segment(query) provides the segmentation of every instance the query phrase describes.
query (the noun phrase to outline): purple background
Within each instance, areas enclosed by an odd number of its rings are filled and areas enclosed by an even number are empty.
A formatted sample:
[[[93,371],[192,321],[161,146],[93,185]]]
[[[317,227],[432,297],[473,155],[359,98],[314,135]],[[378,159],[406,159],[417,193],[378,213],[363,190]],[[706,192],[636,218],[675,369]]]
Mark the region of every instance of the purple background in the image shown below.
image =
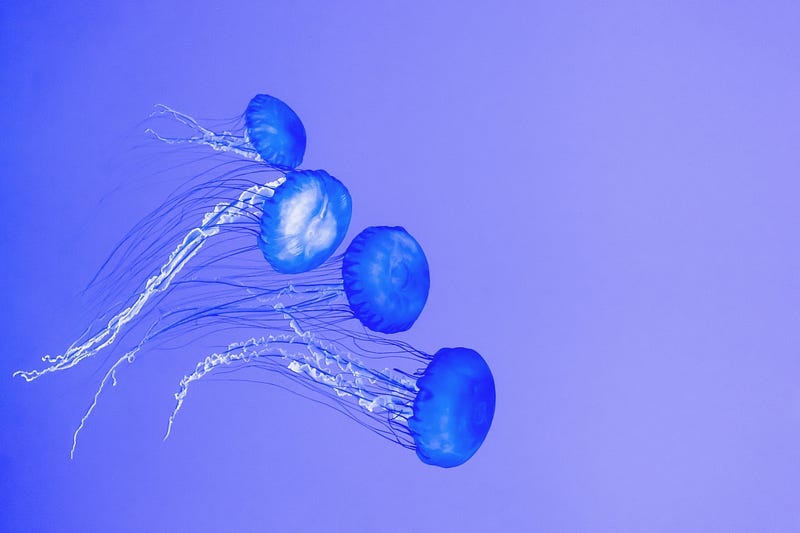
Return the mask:
[[[800,9],[796,2],[705,2],[488,4],[481,8],[456,4],[289,2],[119,3],[4,2],[0,9],[0,208],[2,358],[0,370],[0,531],[800,531],[800,326],[800,248],[797,237],[800,220]],[[30,384],[9,377],[14,369],[37,367],[40,355],[61,352],[85,326],[76,295],[117,240],[172,188],[151,179],[140,181],[130,143],[141,135],[140,122],[159,101],[201,117],[234,117],[257,91],[280,96],[299,112],[310,135],[305,167],[323,167],[346,182],[355,200],[351,236],[368,224],[404,224],[425,247],[433,274],[428,306],[406,339],[426,350],[462,344],[481,351],[493,369],[499,394],[494,426],[480,452],[461,468],[443,470],[422,465],[412,453],[377,438],[338,414],[269,387],[230,383],[202,384],[192,393],[168,443],[160,442],[176,384],[201,353],[152,354],[123,369],[119,387],[104,397],[69,462],[71,435],[98,382],[98,362]]]

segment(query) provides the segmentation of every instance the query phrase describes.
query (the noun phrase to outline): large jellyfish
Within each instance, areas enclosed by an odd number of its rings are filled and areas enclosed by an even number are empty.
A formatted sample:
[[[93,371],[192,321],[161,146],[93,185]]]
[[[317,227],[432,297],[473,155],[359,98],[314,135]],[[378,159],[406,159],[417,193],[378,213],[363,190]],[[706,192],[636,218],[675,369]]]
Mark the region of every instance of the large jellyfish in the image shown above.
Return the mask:
[[[197,365],[196,369],[181,380],[177,403],[169,422],[170,429],[192,383],[223,367],[237,366],[276,372],[304,387],[309,395],[321,395],[328,405],[345,414],[382,437],[413,450],[424,463],[447,468],[463,464],[478,450],[490,429],[495,407],[495,387],[492,374],[487,364],[478,352],[467,348],[442,348],[432,356],[408,347],[402,348],[426,365],[411,374],[395,369],[375,370],[336,344],[323,342],[306,333],[272,335],[232,345],[225,351],[211,355]]]
[[[251,336],[205,358],[180,384],[166,436],[185,400],[189,385],[219,368],[264,368],[295,383],[309,394],[322,395],[328,404],[390,440],[415,450],[423,462],[444,467],[457,466],[471,457],[484,440],[494,414],[494,381],[485,360],[473,350],[447,347],[431,355],[385,335],[406,331],[414,324],[426,304],[430,283],[429,267],[421,246],[403,227],[371,226],[355,237],[342,255],[334,255],[349,228],[352,206],[348,188],[324,170],[300,170],[307,137],[301,121],[285,103],[266,94],[253,97],[244,115],[244,131],[215,133],[183,114],[161,105],[158,112],[194,130],[192,137],[154,135],[165,143],[207,146],[245,162],[230,169],[223,164],[188,182],[133,229],[116,248],[94,280],[106,294],[124,294],[127,281],[144,274],[146,281],[128,296],[112,303],[107,296],[99,301],[120,310],[101,313],[90,329],[61,355],[44,357],[45,368],[15,373],[30,381],[50,373],[66,370],[104,350],[115,355],[73,437],[72,455],[80,434],[107,384],[116,384],[118,369],[144,352],[154,352],[171,339],[216,331],[244,330]],[[415,362],[414,371],[377,367],[377,363],[393,360],[400,366]]]

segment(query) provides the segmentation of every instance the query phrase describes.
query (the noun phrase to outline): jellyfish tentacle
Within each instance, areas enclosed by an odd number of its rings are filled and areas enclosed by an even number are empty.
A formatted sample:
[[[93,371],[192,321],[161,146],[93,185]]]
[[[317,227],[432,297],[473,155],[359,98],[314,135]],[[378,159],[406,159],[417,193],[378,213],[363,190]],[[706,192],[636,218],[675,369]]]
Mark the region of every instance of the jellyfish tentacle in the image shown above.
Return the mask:
[[[87,422],[97,405],[99,398],[110,380],[113,387],[118,384],[116,373],[119,367],[125,362],[132,363],[135,359],[135,355],[142,348],[142,343],[134,349],[128,352],[118,359],[109,369],[104,376],[94,395],[91,403],[84,413],[78,426],[73,433],[73,442],[70,451],[70,459],[74,459],[77,444],[77,440],[80,433],[84,428]]]
[[[229,152],[254,161],[261,162],[262,158],[245,136],[235,134],[226,130],[219,133],[211,131],[200,124],[192,117],[162,104],[158,104],[155,111],[151,113],[151,117],[165,115],[195,131],[198,135],[190,137],[169,137],[161,135],[151,128],[146,128],[145,133],[152,135],[158,140],[167,144],[198,144],[205,145],[218,152]]]
[[[155,276],[150,277],[134,303],[115,315],[102,330],[81,344],[73,343],[65,353],[54,357],[47,355],[41,359],[50,365],[40,370],[16,371],[13,376],[21,376],[27,381],[31,381],[45,374],[70,368],[114,343],[124,326],[134,319],[153,296],[166,290],[183,268],[200,250],[209,238],[219,233],[222,226],[238,222],[251,215],[253,209],[259,209],[263,199],[272,196],[274,189],[282,183],[282,178],[264,185],[255,185],[242,192],[236,201],[218,204],[215,208],[204,216],[201,225],[189,231],[182,241],[174,250]]]
[[[302,331],[294,320],[290,320],[290,327],[295,333],[275,334],[232,344],[224,351],[212,354],[197,364],[195,370],[181,379],[179,389],[175,394],[176,404],[169,418],[165,439],[169,437],[176,417],[184,403],[191,383],[199,380],[221,367],[254,362],[266,362],[284,368],[299,377],[322,386],[338,398],[350,398],[369,415],[387,413],[390,420],[407,420],[413,416],[412,405],[417,392],[416,379],[405,374],[388,369],[382,371],[371,369],[348,354],[341,354],[324,343],[315,340],[309,332]]]

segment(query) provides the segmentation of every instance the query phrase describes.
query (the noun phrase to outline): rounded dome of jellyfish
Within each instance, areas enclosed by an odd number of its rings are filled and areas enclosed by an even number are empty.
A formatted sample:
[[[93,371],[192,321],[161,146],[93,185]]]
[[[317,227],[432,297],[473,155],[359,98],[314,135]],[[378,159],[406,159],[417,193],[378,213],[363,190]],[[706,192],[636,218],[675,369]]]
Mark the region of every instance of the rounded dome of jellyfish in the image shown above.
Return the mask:
[[[355,319],[368,329],[380,333],[397,333],[410,329],[423,310],[429,293],[430,279],[428,264],[422,246],[402,227],[372,226],[361,231],[353,240],[343,255],[332,258],[322,270],[313,272],[309,277],[314,279],[314,284],[307,284],[302,277],[292,281],[291,291],[301,291],[302,298],[313,297],[302,301],[302,305],[281,304],[282,311],[305,323],[325,324],[335,321]]]
[[[349,225],[352,209],[349,192],[343,184],[323,170],[311,171],[293,171],[287,174],[285,181],[271,197],[265,199],[262,208],[258,245],[267,261],[277,272],[291,274],[312,270],[322,264],[342,242]]]
[[[286,104],[275,97],[264,94],[260,94],[251,99],[244,114],[246,130],[245,138],[253,147],[263,161],[281,168],[293,169],[299,166],[302,162],[306,146],[306,134],[304,126],[295,112]]]
[[[419,391],[415,398],[412,410],[414,414],[408,421],[408,426],[414,438],[417,454],[423,462],[445,467],[456,466],[470,458],[478,449],[487,435],[492,422],[495,404],[495,389],[493,377],[485,360],[476,351],[466,348],[439,349],[417,384]]]
[[[409,329],[424,308],[430,287],[430,278],[427,260],[422,249],[415,239],[401,227],[372,227],[363,231],[352,241],[344,256],[342,269],[345,292],[352,309],[364,325],[375,332],[394,333]]]

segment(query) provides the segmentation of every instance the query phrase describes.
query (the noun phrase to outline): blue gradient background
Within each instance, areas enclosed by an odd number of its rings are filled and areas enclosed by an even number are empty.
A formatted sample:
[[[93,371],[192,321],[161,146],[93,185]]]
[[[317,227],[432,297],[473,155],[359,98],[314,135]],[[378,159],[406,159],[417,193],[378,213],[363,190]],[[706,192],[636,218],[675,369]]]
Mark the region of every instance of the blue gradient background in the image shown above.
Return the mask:
[[[463,3],[192,2],[58,3],[5,1],[0,8],[0,213],[0,325],[3,341],[0,378],[0,531],[748,531],[800,531],[800,326],[800,249],[797,236],[800,219],[800,8],[796,2],[504,3],[468,6]],[[350,238],[368,224],[404,224],[426,248],[433,278],[428,306],[406,339],[427,350],[463,344],[482,352],[494,371],[499,399],[494,425],[482,449],[466,465],[448,471],[424,466],[413,454],[378,438],[333,412],[270,387],[220,382],[197,386],[167,443],[160,442],[176,384],[200,353],[153,354],[124,369],[119,386],[104,398],[81,439],[74,462],[68,459],[71,435],[98,382],[98,362],[30,384],[10,378],[14,369],[36,367],[41,354],[61,352],[85,326],[76,295],[117,240],[173,187],[137,175],[136,155],[127,148],[155,103],[166,103],[200,117],[236,116],[257,91],[286,99],[304,120],[310,137],[305,167],[327,169],[348,184],[355,202]]]

